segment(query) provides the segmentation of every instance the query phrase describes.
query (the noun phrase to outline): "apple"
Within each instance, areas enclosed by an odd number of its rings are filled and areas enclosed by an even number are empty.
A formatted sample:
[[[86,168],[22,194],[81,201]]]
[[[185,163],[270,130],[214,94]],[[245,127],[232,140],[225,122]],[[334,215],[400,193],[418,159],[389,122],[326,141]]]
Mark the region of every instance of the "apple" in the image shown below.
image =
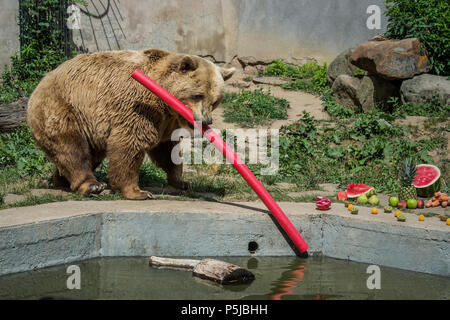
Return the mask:
[[[342,201],[343,200],[347,200],[348,196],[347,197],[347,192],[345,191],[339,191],[337,194],[337,199]]]
[[[400,200],[398,203],[398,208],[406,208],[407,206],[407,202],[404,200]]]
[[[416,209],[418,205],[418,203],[416,199],[408,199],[407,202],[407,207],[410,209]]]
[[[394,196],[391,196],[389,199],[389,203],[391,207],[397,207],[399,203],[399,198]]]
[[[417,208],[424,208],[425,203],[424,202],[423,200],[417,200]]]

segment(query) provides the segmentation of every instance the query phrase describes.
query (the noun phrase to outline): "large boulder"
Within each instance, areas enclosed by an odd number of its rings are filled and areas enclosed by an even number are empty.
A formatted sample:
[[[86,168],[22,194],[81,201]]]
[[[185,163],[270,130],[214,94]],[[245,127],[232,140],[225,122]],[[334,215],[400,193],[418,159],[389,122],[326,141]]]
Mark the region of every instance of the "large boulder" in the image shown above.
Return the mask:
[[[360,104],[357,96],[357,92],[359,87],[361,83],[361,79],[345,74],[342,74],[337,77],[332,86],[332,91],[335,98],[336,103],[346,106],[351,107],[356,106],[360,106]]]
[[[245,56],[241,57],[238,57],[238,59],[241,64],[244,68],[248,66],[266,65],[270,65],[273,61],[274,59],[265,58],[265,59],[258,58],[251,56]]]
[[[396,40],[374,41],[368,41],[360,45],[354,50],[349,59],[350,63],[362,69],[367,71],[371,74],[381,77],[387,80],[399,80],[408,79],[418,75],[429,71],[430,67],[429,61],[426,55],[422,53],[420,41],[416,38],[408,38],[410,39]]]
[[[383,79],[376,76],[365,76],[361,81],[356,94],[358,101],[364,112],[366,112],[373,108],[376,104],[381,106],[385,106],[388,100],[392,97],[399,97],[399,88],[393,83],[389,81]]]
[[[353,52],[354,48],[349,48],[340,54],[332,61],[328,67],[327,75],[327,79],[330,85],[332,86],[335,80],[341,75],[345,75],[352,76],[358,68],[349,62],[349,59]]]
[[[411,79],[403,81],[400,91],[401,95],[401,99],[403,103],[411,103],[415,105],[418,105],[430,103],[438,101],[442,105],[450,105],[450,81],[447,77],[428,74],[422,74],[424,75],[417,76]]]

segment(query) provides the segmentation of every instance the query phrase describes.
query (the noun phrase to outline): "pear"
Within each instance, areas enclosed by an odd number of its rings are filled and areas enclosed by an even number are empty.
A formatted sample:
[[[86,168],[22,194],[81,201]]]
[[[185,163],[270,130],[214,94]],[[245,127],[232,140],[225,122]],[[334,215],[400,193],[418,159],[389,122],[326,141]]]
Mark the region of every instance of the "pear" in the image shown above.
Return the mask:
[[[357,202],[360,203],[367,203],[368,201],[368,199],[366,195],[364,194],[360,195],[357,199]]]
[[[369,199],[368,202],[373,205],[378,205],[380,201],[378,197],[376,195],[372,195]]]

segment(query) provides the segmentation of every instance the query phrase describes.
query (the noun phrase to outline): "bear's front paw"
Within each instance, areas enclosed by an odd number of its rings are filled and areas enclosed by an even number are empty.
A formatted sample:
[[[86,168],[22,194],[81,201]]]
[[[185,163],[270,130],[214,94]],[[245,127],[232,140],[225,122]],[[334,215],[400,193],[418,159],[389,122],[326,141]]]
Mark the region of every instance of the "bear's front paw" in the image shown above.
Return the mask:
[[[102,183],[95,181],[86,181],[88,182],[84,182],[78,189],[77,192],[80,194],[85,195],[83,196],[95,195],[99,194],[104,191],[107,186],[107,184],[102,182]]]
[[[92,184],[88,187],[87,194],[99,194],[104,191],[107,186],[107,184],[103,182],[102,183],[98,183]]]

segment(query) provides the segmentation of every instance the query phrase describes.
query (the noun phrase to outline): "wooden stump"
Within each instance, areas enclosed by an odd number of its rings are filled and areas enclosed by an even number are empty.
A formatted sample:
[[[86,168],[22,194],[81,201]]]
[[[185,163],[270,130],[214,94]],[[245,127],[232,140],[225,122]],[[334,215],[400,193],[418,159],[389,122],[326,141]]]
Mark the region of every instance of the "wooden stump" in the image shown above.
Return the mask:
[[[195,266],[193,273],[194,276],[204,279],[212,280],[221,284],[246,283],[253,281],[255,278],[253,274],[248,270],[232,264],[217,260],[211,259],[205,259]]]

